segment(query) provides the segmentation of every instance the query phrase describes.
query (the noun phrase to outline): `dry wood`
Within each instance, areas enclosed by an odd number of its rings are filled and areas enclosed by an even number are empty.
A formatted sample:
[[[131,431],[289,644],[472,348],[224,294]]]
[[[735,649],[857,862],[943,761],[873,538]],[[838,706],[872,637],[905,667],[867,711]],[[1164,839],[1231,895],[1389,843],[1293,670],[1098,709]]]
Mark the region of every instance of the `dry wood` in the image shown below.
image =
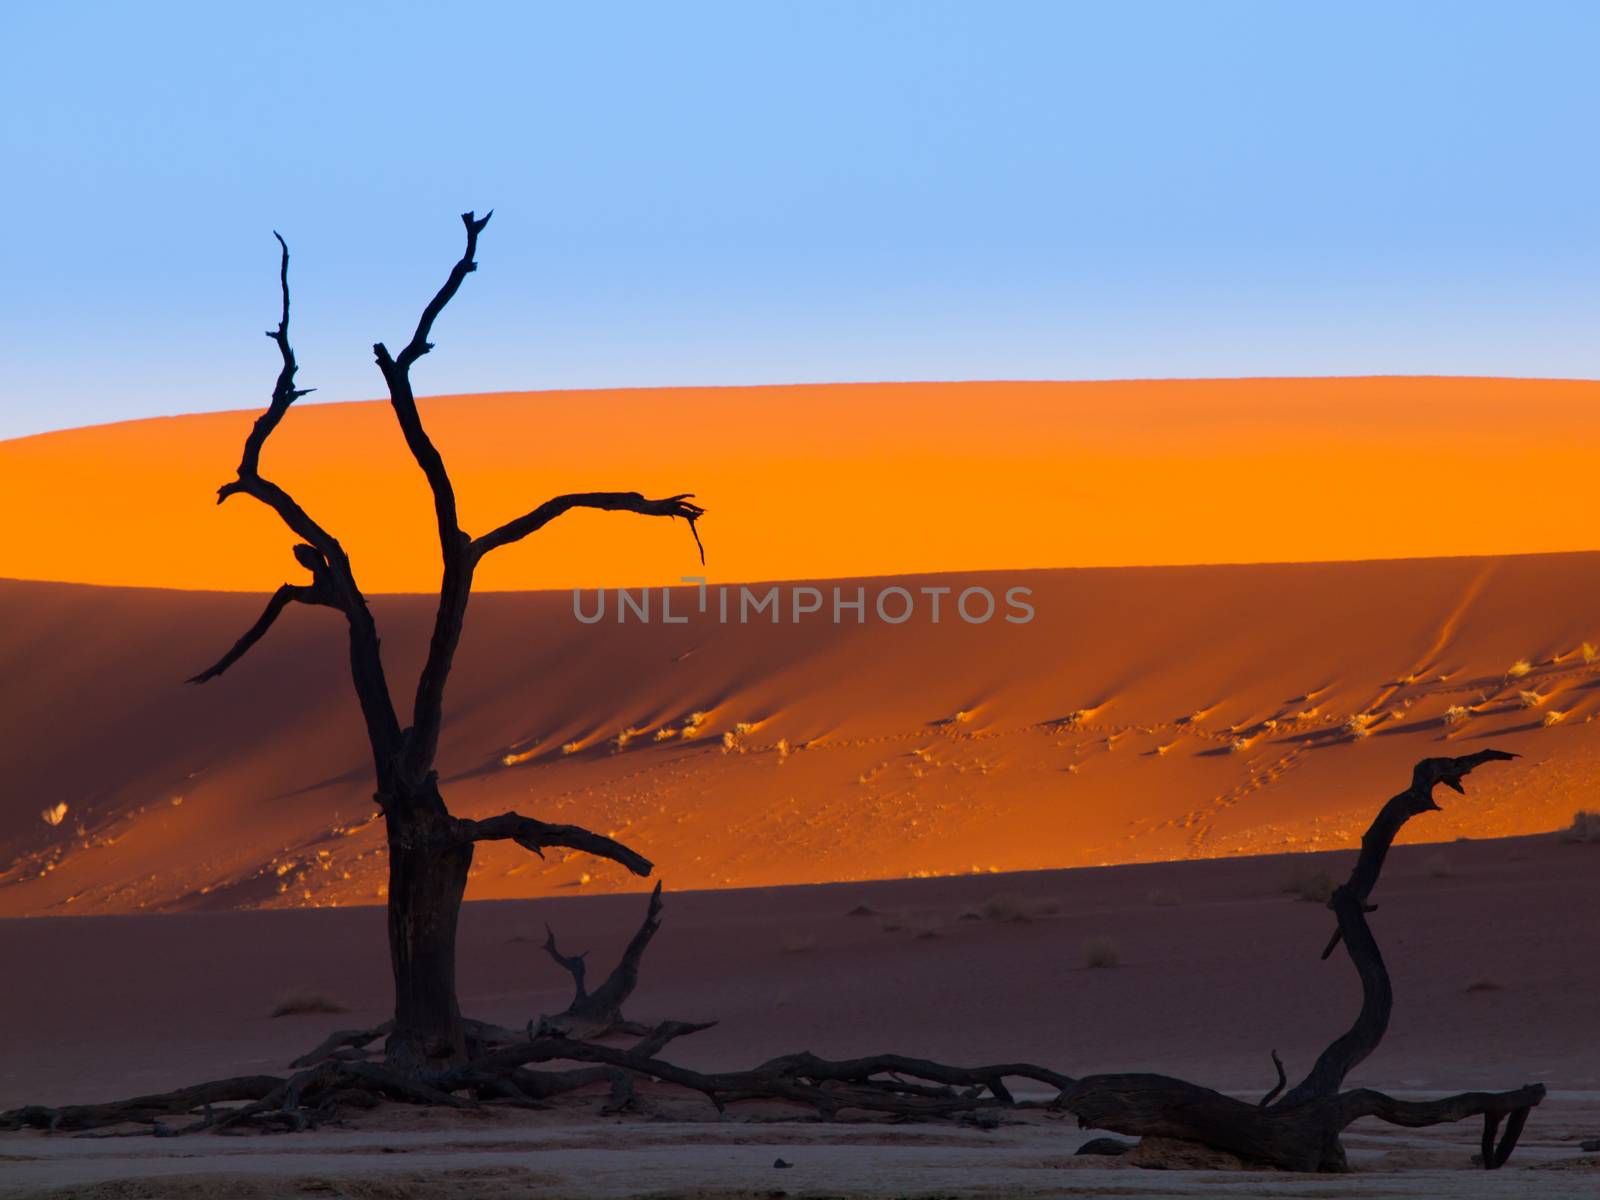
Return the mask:
[[[466,246],[397,355],[380,342],[372,348],[403,438],[432,492],[442,572],[435,618],[408,725],[401,722],[386,678],[377,629],[349,558],[336,538],[279,485],[261,474],[261,456],[269,438],[306,390],[295,385],[298,365],[290,339],[289,250],[277,234],[280,250],[281,320],[267,335],[278,348],[281,365],[267,409],[251,426],[235,478],[218,489],[219,504],[234,495],[248,495],[273,509],[300,541],[293,556],[311,575],[310,583],[286,583],[276,591],[257,620],[218,661],[189,680],[201,684],[222,676],[264,638],[291,602],[329,608],[343,614],[348,630],[351,677],[360,704],[374,766],[376,802],[384,813],[390,857],[388,904],[395,1010],[386,1050],[390,1066],[411,1071],[464,1062],[468,1048],[455,991],[456,927],[476,841],[511,840],[535,853],[556,845],[612,859],[638,875],[650,874],[651,862],[620,842],[575,826],[550,825],[514,812],[480,821],[453,817],[440,794],[434,765],[443,719],[446,687],[462,635],[476,568],[486,554],[519,541],[574,507],[686,519],[704,562],[696,521],[705,513],[686,492],[651,500],[635,492],[595,492],[558,496],[474,539],[460,528],[455,492],[445,463],[421,419],[411,380],[412,366],[433,349],[432,328],[476,266],[477,243],[490,218],[463,213]]]

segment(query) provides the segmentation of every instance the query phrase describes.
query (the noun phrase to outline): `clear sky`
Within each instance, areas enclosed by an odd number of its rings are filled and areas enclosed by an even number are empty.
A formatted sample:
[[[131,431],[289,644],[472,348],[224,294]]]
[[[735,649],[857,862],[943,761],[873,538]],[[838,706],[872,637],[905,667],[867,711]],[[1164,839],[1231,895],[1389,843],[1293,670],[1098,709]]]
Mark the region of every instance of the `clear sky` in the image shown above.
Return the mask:
[[[293,247],[301,378],[327,400],[377,396],[372,341],[401,342],[460,247],[459,211],[494,208],[476,275],[436,330],[439,350],[416,370],[419,391],[798,381],[1417,373],[1589,376],[1600,374],[1599,5],[1542,3],[870,2],[346,4],[4,4],[1,19],[0,436],[155,414],[260,405],[271,388],[277,227]]]

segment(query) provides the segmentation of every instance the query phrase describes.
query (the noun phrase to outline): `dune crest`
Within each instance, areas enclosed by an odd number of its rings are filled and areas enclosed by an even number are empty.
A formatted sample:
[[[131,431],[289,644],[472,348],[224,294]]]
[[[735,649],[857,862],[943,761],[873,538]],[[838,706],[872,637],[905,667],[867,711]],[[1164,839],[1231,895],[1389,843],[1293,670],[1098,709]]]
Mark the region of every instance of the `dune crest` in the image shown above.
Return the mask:
[[[420,409],[455,478],[466,530],[480,533],[558,493],[629,488],[660,497],[692,489],[711,512],[703,526],[715,580],[806,579],[954,570],[1351,559],[1582,550],[1594,546],[1587,520],[1589,450],[1600,441],[1600,382],[1467,378],[1360,378],[1127,382],[894,384],[510,393],[423,399]],[[271,591],[293,570],[287,536],[270,513],[246,502],[215,506],[215,489],[230,477],[255,409],[131,422],[0,442],[0,506],[31,515],[8,530],[0,576],[130,586]],[[264,465],[347,545],[367,592],[427,592],[437,587],[437,558],[416,535],[432,526],[427,491],[384,402],[299,405],[274,437]],[[478,578],[480,591],[673,583],[699,567],[691,540],[627,515],[580,512],[560,518],[528,545],[494,557]],[[271,375],[266,363],[238,394],[266,397]]]

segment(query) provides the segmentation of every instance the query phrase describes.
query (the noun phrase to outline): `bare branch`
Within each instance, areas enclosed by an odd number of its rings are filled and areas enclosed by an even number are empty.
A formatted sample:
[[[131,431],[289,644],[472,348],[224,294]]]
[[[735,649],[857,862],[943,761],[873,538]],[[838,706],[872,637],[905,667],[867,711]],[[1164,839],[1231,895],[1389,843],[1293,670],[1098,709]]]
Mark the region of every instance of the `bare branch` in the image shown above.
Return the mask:
[[[445,283],[425,308],[410,342],[401,352],[396,362],[403,367],[408,367],[434,347],[427,340],[434,322],[459,289],[466,275],[476,270],[477,265],[474,259],[478,237],[494,214],[492,209],[479,219],[472,211],[462,214],[461,219],[466,230],[466,246],[462,256],[452,269]]]
[[[434,322],[457,292],[466,275],[476,270],[475,253],[479,234],[492,216],[492,212],[479,219],[470,211],[461,215],[466,231],[466,248],[445,282],[425,308],[413,336],[397,357],[392,357],[384,343],[374,344],[374,356],[389,388],[392,405],[409,448],[433,491],[441,548],[447,562],[463,539],[458,523],[454,491],[441,455],[430,439],[420,419],[408,372],[414,362],[434,348],[428,340]]]
[[[512,812],[481,820],[459,818],[454,821],[455,834],[463,843],[490,840],[511,840],[542,857],[545,847],[566,847],[618,862],[636,875],[648,876],[654,868],[651,862],[628,847],[612,839],[577,826],[550,824]]]
[[[281,315],[277,330],[268,330],[265,334],[277,344],[283,362],[268,409],[257,419],[247,440],[238,473],[242,479],[258,475],[260,455],[265,442],[294,401],[315,389],[295,389],[294,384],[297,364],[288,336],[290,301],[288,281],[289,252],[286,242],[278,231],[273,231],[281,249],[280,267]]]
[[[1258,1108],[1267,1108],[1271,1103],[1283,1090],[1287,1084],[1287,1079],[1284,1065],[1277,1051],[1274,1048],[1271,1052],[1271,1058],[1275,1068],[1277,1076],[1276,1084],[1263,1097],[1258,1103]]]
[[[686,519],[695,539],[702,564],[706,560],[695,522],[706,512],[703,507],[690,501],[694,493],[684,493],[661,499],[648,499],[636,492],[598,492],[562,495],[548,501],[524,515],[509,522],[474,540],[471,545],[471,555],[475,561],[495,549],[518,541],[535,532],[557,517],[576,508],[634,512],[644,515]]]
[[[389,391],[391,404],[408,447],[427,480],[433,497],[443,569],[438,605],[427,659],[419,679],[401,770],[413,783],[426,775],[435,756],[442,719],[443,695],[463,626],[472,584],[472,564],[466,535],[460,530],[456,498],[446,465],[422,423],[409,376],[410,367],[433,348],[428,339],[434,322],[456,293],[467,275],[476,270],[475,256],[478,238],[493,212],[479,218],[470,210],[461,217],[466,230],[466,246],[442,287],[428,303],[409,342],[395,358],[381,341],[372,347]]]
[[[221,675],[248,652],[269,630],[283,610],[292,602],[308,604],[333,606],[331,598],[315,585],[294,585],[285,583],[273,594],[259,618],[220,660],[206,670],[185,681],[192,684],[201,684]]]
[[[546,928],[547,938],[543,948],[557,964],[569,973],[573,980],[575,991],[573,1006],[581,1004],[589,997],[586,987],[586,951],[573,955],[567,955],[560,952],[557,946],[553,930],[547,923]]]
[[[605,981],[586,998],[590,1005],[615,1013],[620,1020],[622,1006],[637,985],[641,959],[650,942],[660,928],[662,905],[662,884],[658,881],[653,889],[644,918],[615,967]]]
[[[294,386],[297,363],[289,337],[290,297],[288,278],[289,251],[283,237],[274,232],[281,249],[280,264],[281,313],[278,328],[266,333],[278,346],[282,363],[268,408],[254,424],[246,442],[236,479],[218,489],[218,504],[236,494],[249,495],[274,510],[289,529],[306,543],[295,551],[297,558],[313,572],[312,594],[304,602],[327,604],[342,611],[347,618],[352,676],[364,716],[380,782],[392,775],[391,760],[401,737],[384,671],[375,624],[342,545],[284,489],[260,475],[259,462],[265,443],[295,401],[308,392]],[[263,635],[287,602],[304,598],[296,594],[280,601],[281,589],[256,627],[218,664],[195,681],[219,675]]]

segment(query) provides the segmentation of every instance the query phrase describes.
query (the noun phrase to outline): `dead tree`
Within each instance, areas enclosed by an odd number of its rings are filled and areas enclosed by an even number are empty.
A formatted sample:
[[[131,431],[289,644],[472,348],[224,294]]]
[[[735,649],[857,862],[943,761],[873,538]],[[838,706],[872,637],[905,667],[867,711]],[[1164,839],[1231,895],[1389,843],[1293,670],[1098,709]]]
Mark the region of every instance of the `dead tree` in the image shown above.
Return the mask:
[[[1337,919],[1337,930],[1322,955],[1325,960],[1342,940],[1359,977],[1364,997],[1353,1025],[1325,1049],[1305,1078],[1279,1097],[1286,1078],[1274,1052],[1280,1082],[1255,1106],[1186,1081],[1156,1075],[1114,1074],[1083,1077],[1064,1089],[1058,1103],[1078,1116],[1081,1124],[1131,1135],[1171,1137],[1199,1143],[1296,1172],[1347,1170],[1340,1134],[1353,1121],[1369,1115],[1405,1127],[1422,1127],[1481,1115],[1484,1119],[1481,1160],[1487,1170],[1503,1165],[1515,1146],[1530,1111],[1546,1095],[1543,1084],[1531,1084],[1501,1093],[1471,1092],[1432,1101],[1402,1101],[1370,1089],[1340,1090],[1347,1075],[1376,1049],[1386,1033],[1394,1002],[1389,974],[1366,916],[1375,909],[1368,901],[1396,835],[1410,818],[1439,808],[1431,794],[1440,783],[1462,793],[1462,777],[1485,762],[1515,758],[1511,753],[1488,749],[1461,758],[1426,758],[1415,765],[1410,786],[1387,802],[1364,835],[1359,856],[1348,880],[1334,891],[1328,905]],[[1502,1121],[1507,1122],[1503,1137],[1495,1141]]]
[[[371,751],[376,782],[375,800],[385,818],[389,851],[388,926],[395,991],[395,1013],[386,1053],[391,1067],[407,1070],[463,1060],[466,1045],[455,989],[456,926],[475,845],[484,840],[510,840],[536,854],[548,847],[566,847],[613,860],[642,877],[653,869],[646,857],[612,839],[576,826],[548,824],[512,811],[480,821],[452,816],[440,793],[435,767],[447,684],[463,629],[475,571],[489,552],[514,544],[573,508],[587,508],[686,519],[699,545],[695,522],[704,512],[686,493],[653,500],[633,491],[560,495],[475,538],[461,530],[455,493],[443,459],[424,428],[412,388],[411,369],[430,350],[433,325],[471,271],[480,234],[490,218],[465,213],[466,249],[425,309],[409,341],[394,355],[380,341],[373,350],[405,442],[431,489],[443,568],[436,617],[408,722],[402,723],[386,680],[376,625],[344,547],[281,486],[262,475],[259,462],[266,442],[304,390],[296,387],[297,364],[289,336],[288,248],[280,235],[282,311],[278,328],[268,332],[283,360],[270,403],[247,438],[236,478],[219,488],[218,503],[242,493],[271,507],[300,541],[293,553],[311,580],[280,586],[257,621],[219,661],[190,680],[199,684],[223,674],[262,638],[289,603],[331,608],[344,616],[348,629],[350,670]]]

